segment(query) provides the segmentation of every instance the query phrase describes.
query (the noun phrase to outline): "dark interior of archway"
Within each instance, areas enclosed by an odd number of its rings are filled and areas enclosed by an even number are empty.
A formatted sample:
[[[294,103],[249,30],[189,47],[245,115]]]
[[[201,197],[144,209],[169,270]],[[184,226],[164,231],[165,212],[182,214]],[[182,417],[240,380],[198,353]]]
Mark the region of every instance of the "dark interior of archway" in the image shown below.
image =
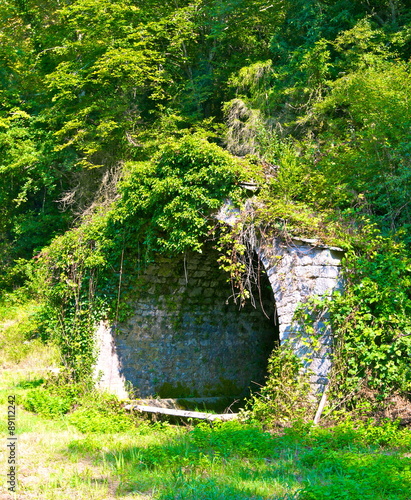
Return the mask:
[[[253,259],[253,273],[254,277],[251,281],[251,293],[253,300],[249,299],[249,303],[242,309],[242,314],[250,314],[250,304],[260,314],[259,319],[262,332],[270,331],[270,335],[264,337],[264,350],[265,368],[258,379],[251,380],[248,388],[243,393],[240,398],[236,398],[231,407],[233,411],[244,406],[245,402],[249,399],[252,393],[258,393],[259,389],[264,385],[268,374],[268,361],[274,349],[278,348],[280,343],[279,328],[279,322],[274,295],[267,273],[257,255],[258,254],[254,254]]]
[[[257,254],[254,254],[252,262],[252,277],[249,284],[250,297],[241,308],[238,303],[234,304],[240,316],[246,321],[248,316],[254,317],[250,322],[255,322],[255,318],[258,317],[258,325],[261,332],[261,337],[259,338],[260,348],[260,366],[262,356],[264,365],[257,376],[250,378],[249,383],[239,394],[226,394],[217,398],[179,398],[178,401],[181,406],[188,410],[196,409],[209,410],[220,412],[227,410],[234,411],[244,407],[247,401],[253,393],[257,393],[265,383],[268,372],[267,370],[269,358],[274,350],[279,346],[279,323],[273,291],[267,274],[262,264],[258,259]],[[227,310],[234,306],[232,298],[226,306]]]
[[[142,277],[133,302],[134,313],[126,322],[120,325],[115,340],[123,377],[135,388],[135,397],[144,398],[156,397],[191,400],[194,407],[209,407],[209,402],[201,403],[212,398],[225,398],[222,408],[212,408],[219,411],[227,407],[228,398],[242,400],[264,384],[269,356],[278,343],[279,331],[273,294],[267,275],[258,260],[254,259],[254,277],[251,289],[253,300],[248,300],[242,308],[232,300],[233,290],[226,273],[218,267],[218,253],[210,247],[201,254],[188,254],[180,259],[164,259],[153,264]]]

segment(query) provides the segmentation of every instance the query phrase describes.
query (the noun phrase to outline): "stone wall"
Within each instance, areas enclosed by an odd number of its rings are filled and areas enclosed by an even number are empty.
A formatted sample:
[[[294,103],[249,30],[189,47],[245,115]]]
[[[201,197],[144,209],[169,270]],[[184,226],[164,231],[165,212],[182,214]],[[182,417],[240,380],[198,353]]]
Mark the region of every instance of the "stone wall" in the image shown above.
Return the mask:
[[[292,320],[298,304],[311,296],[330,297],[333,290],[343,288],[339,276],[342,253],[340,249],[321,246],[312,240],[294,240],[287,243],[278,239],[260,242],[255,250],[265,269],[261,282],[261,308],[258,291],[254,290],[256,309],[249,302],[242,310],[233,302],[231,286],[225,273],[218,269],[218,253],[209,247],[203,254],[191,253],[176,259],[161,259],[144,271],[134,285],[135,295],[130,303],[133,311],[128,321],[119,325],[116,332],[102,324],[98,332],[100,351],[97,369],[100,374],[100,386],[124,397],[124,382],[134,389],[134,394],[139,397],[159,396],[175,398],[244,395],[254,383],[263,384],[268,358],[276,342],[289,343],[301,358],[311,353],[311,358],[304,357],[307,369],[311,370],[311,383],[316,391],[323,392],[331,362],[332,336],[319,318],[313,318],[313,325],[320,342],[320,349],[310,353],[304,341],[304,333],[300,325]]]
[[[332,333],[322,320],[326,318],[313,318],[313,324],[315,335],[319,340],[320,345],[318,349],[312,350],[308,348],[303,329],[293,318],[297,305],[304,302],[311,296],[317,296],[321,298],[329,298],[334,290],[343,291],[343,284],[340,276],[342,249],[318,245],[315,240],[301,239],[294,239],[288,242],[278,239],[273,239],[261,243],[258,252],[268,275],[275,299],[279,322],[279,335],[281,344],[287,343],[292,346],[297,355],[304,359],[306,368],[311,372],[310,380],[315,391],[322,392],[327,382],[328,373],[331,367]]]
[[[133,386],[136,397],[147,397],[157,395],[161,397],[230,396],[245,395],[251,386],[264,383],[268,357],[278,337],[278,327],[274,323],[274,301],[267,277],[262,298],[266,317],[260,305],[260,301],[256,290],[256,309],[250,303],[241,309],[233,302],[231,284],[227,281],[228,275],[218,268],[218,254],[209,248],[204,254],[191,254],[174,260],[162,259],[146,269],[135,284],[135,296],[132,301],[133,313],[128,321],[120,325],[110,344],[111,359],[107,352],[107,332],[101,324],[99,332],[101,354],[99,358],[100,386],[119,393],[119,380],[124,380]]]

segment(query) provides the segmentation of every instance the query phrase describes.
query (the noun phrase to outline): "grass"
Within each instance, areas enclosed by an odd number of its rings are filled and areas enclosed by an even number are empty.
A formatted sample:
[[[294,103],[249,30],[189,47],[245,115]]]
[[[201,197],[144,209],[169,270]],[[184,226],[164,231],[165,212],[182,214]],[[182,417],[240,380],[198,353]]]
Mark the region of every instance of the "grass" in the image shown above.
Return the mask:
[[[87,397],[78,401],[78,406],[68,414],[57,415],[52,419],[25,410],[22,405],[30,391],[48,391],[42,383],[48,374],[37,369],[34,362],[37,355],[44,361],[44,349],[34,344],[27,356],[16,359],[13,371],[10,356],[7,361],[9,369],[0,374],[1,415],[6,415],[7,395],[16,395],[19,405],[17,419],[18,441],[18,492],[14,497],[7,493],[4,474],[0,484],[0,499],[83,500],[137,499],[142,500],[262,500],[411,500],[411,430],[398,430],[395,424],[389,423],[382,427],[348,421],[332,428],[316,428],[297,422],[280,434],[265,432],[257,425],[234,422],[180,426],[138,420],[135,425],[117,413],[116,420],[110,419],[104,398]],[[7,423],[3,417],[0,421],[1,441],[1,471],[7,470]],[[14,335],[9,332],[4,336],[4,327],[1,341],[7,344]],[[114,432],[123,426],[127,430]],[[7,324],[14,325],[12,317]]]
[[[43,372],[59,363],[60,357],[57,348],[51,344],[46,345],[39,339],[38,327],[36,315],[40,308],[38,301],[22,302],[10,299],[9,301],[3,301],[0,305],[0,364],[2,371],[9,370],[13,372],[22,370],[26,373]]]

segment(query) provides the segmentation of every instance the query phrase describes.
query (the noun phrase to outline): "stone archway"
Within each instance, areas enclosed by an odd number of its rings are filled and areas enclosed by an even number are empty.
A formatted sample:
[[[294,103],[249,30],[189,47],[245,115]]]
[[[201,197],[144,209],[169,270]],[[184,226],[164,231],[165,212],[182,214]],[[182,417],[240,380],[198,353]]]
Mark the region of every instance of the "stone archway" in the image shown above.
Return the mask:
[[[268,277],[263,269],[259,291],[254,289],[255,307],[249,302],[241,309],[232,298],[233,291],[227,275],[218,266],[218,253],[207,245],[202,254],[192,253],[173,259],[161,258],[144,271],[135,286],[135,296],[131,304],[133,312],[127,321],[119,325],[115,335],[107,325],[100,325],[98,336],[100,351],[96,372],[100,374],[100,386],[125,398],[124,383],[133,387],[136,396],[144,398],[156,395],[162,398],[217,397],[227,396],[243,397],[248,395],[251,387],[264,383],[268,358],[279,339],[279,325],[276,319],[274,298]]]
[[[100,325],[98,336],[100,351],[96,372],[100,374],[100,387],[126,398],[125,384],[132,386],[136,395],[140,397],[159,396],[173,398],[245,395],[253,383],[263,384],[268,358],[276,341],[290,344],[298,355],[306,354],[306,348],[300,341],[301,326],[292,321],[297,305],[313,295],[329,297],[334,290],[342,288],[340,273],[341,249],[319,245],[313,240],[295,239],[288,243],[274,237],[271,241],[260,242],[255,250],[265,269],[266,283],[262,285],[263,296],[256,301],[256,309],[249,304],[240,310],[230,298],[232,291],[226,275],[218,268],[216,252],[210,248],[202,254],[191,253],[173,260],[163,258],[146,269],[136,284],[132,315],[128,321],[118,326],[118,333],[114,334],[107,325]],[[321,348],[307,366],[312,371],[311,382],[315,391],[321,392],[327,382],[327,376],[331,363],[331,333],[319,321],[314,321],[314,327],[319,332]],[[277,312],[278,324],[274,320]]]

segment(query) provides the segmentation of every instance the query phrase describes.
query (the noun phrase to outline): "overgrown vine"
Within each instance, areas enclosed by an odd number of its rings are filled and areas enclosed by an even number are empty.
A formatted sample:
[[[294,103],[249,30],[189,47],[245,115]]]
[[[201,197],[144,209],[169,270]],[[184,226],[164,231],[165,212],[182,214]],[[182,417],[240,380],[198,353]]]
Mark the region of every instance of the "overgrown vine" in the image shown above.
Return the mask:
[[[128,309],[128,283],[134,279],[137,272],[161,254],[171,256],[180,254],[189,250],[201,252],[204,243],[215,228],[216,221],[213,215],[224,199],[229,197],[236,203],[241,204],[245,192],[239,185],[239,181],[249,175],[244,167],[228,153],[200,136],[193,134],[170,142],[162,146],[151,161],[126,165],[124,177],[118,182],[117,190],[111,204],[105,203],[103,211],[99,206],[87,211],[84,219],[80,225],[56,239],[42,253],[38,263],[38,277],[43,276],[43,290],[48,309],[47,328],[52,324],[66,364],[74,379],[90,377],[96,353],[94,339],[96,324],[100,319],[108,318],[115,324],[123,319]]]

